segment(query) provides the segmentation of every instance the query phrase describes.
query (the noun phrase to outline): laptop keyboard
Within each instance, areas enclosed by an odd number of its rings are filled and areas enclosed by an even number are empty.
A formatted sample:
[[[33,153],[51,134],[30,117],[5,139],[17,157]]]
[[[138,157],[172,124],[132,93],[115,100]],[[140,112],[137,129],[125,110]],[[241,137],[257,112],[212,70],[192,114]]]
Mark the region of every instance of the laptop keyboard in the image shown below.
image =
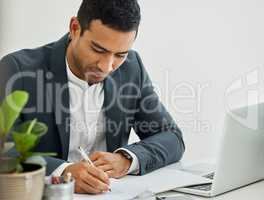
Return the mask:
[[[186,188],[192,189],[206,191],[210,191],[212,188],[212,184],[211,183],[209,184],[204,184],[202,185],[190,186]]]
[[[212,184],[210,183],[208,184],[204,184],[192,186],[187,187],[187,188],[192,189],[206,191],[210,191],[212,188]],[[209,174],[208,174],[204,176],[203,177],[213,180],[215,174],[214,172]]]

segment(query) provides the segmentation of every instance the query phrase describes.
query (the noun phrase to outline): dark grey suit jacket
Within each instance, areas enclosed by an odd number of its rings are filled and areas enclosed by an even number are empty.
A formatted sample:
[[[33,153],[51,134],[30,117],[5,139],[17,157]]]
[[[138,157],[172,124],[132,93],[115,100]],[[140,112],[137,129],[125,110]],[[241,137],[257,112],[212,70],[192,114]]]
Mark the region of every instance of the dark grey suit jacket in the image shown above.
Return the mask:
[[[133,152],[138,157],[140,166],[140,175],[145,174],[169,164],[180,160],[184,152],[185,148],[181,132],[170,115],[163,106],[154,90],[149,77],[138,54],[134,51],[130,51],[128,57],[119,69],[114,72],[104,80],[104,91],[105,97],[103,108],[106,118],[105,122],[106,132],[107,151],[112,152],[118,148],[123,147]],[[10,85],[12,91],[19,89],[30,92],[30,98],[18,122],[29,120],[36,118],[40,121],[46,123],[49,129],[47,134],[42,138],[35,151],[48,152],[57,152],[57,158],[47,157],[47,174],[49,174],[68,158],[70,128],[68,123],[69,115],[67,111],[69,107],[69,94],[65,60],[65,55],[68,43],[68,37],[67,35],[58,41],[41,47],[36,49],[26,49],[4,56],[0,62],[0,100],[10,92]],[[141,141],[127,146],[131,128],[133,128]]]

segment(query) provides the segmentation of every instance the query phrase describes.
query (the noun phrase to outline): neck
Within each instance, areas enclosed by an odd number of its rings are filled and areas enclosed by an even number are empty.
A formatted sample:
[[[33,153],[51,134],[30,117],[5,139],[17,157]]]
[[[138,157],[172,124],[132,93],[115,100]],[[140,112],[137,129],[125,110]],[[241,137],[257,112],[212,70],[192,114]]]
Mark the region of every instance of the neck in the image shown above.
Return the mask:
[[[85,79],[81,72],[77,66],[77,64],[76,63],[73,55],[71,43],[70,43],[67,49],[66,53],[66,57],[68,64],[69,67],[72,73],[79,78],[83,80],[85,80]]]

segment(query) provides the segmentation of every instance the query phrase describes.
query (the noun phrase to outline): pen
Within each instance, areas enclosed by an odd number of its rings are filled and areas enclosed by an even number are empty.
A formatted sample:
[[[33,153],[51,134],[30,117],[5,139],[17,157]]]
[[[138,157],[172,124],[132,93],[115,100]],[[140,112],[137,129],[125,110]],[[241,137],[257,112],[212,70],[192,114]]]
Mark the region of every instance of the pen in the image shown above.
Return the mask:
[[[79,146],[78,149],[80,153],[84,160],[90,164],[90,165],[94,166],[93,162],[92,162],[85,152],[81,146]]]
[[[89,163],[91,165],[95,167],[95,165],[93,163],[87,155],[81,146],[80,147],[79,145],[78,150],[85,161]],[[109,188],[109,191],[111,191],[111,188]]]

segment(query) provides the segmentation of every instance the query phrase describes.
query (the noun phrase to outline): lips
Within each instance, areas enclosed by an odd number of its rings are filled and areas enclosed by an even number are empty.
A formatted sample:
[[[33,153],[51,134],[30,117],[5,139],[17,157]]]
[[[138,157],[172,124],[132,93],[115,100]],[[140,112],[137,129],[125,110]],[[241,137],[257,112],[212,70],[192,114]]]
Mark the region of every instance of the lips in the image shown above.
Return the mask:
[[[92,72],[91,75],[97,78],[103,78],[104,77],[102,73],[98,73]]]
[[[98,71],[99,70],[94,71],[90,70],[88,70],[84,73],[87,75],[92,76],[90,75],[98,77],[100,76],[101,78],[103,73]]]

